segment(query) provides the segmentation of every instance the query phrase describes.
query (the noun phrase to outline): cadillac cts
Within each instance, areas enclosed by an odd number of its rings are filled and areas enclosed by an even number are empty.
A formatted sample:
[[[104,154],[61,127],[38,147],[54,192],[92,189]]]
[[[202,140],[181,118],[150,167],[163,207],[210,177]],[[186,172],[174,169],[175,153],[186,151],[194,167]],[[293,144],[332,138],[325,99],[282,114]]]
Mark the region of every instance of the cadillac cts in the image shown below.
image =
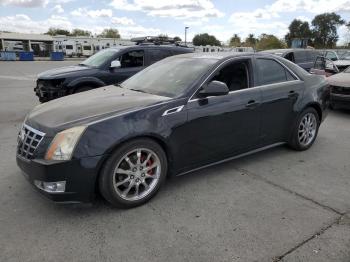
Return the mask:
[[[219,53],[214,55],[188,54],[171,57],[156,63],[135,75],[118,86],[109,86],[55,100],[38,106],[26,117],[18,137],[17,162],[30,182],[40,192],[56,202],[86,202],[91,200],[97,192],[115,206],[127,208],[143,204],[157,193],[167,176],[178,175],[285,143],[295,150],[306,150],[312,145],[316,138],[320,124],[325,118],[329,101],[329,87],[324,77],[310,74],[296,65],[282,58],[266,54],[234,53],[229,54]]]

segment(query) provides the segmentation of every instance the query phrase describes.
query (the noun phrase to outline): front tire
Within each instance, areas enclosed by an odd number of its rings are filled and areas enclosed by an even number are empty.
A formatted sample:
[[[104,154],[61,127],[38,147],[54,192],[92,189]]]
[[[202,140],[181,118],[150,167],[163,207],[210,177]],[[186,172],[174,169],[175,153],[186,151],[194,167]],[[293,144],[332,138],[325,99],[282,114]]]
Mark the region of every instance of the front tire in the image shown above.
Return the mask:
[[[299,151],[303,151],[309,149],[312,145],[317,137],[320,121],[317,111],[313,108],[309,107],[304,110],[299,116],[297,120],[288,143],[290,146],[292,148]]]
[[[100,192],[104,198],[114,206],[121,208],[132,208],[143,204],[148,201],[158,192],[166,177],[167,169],[167,159],[164,151],[158,143],[150,139],[143,138],[133,140],[122,145],[113,153],[103,166],[99,179],[99,186]]]

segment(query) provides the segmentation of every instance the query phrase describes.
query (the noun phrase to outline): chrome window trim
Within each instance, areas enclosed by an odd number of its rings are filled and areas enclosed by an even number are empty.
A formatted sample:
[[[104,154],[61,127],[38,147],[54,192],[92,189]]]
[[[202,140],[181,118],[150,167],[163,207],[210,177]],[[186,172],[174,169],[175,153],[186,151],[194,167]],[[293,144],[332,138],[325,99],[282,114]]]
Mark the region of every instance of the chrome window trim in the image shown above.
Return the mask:
[[[276,83],[271,84],[261,85],[244,89],[237,90],[233,91],[231,91],[226,95],[230,95],[232,94],[241,92],[250,90],[259,88],[263,88],[277,85],[281,85],[293,83],[302,82],[301,80],[290,80],[292,81],[288,81]],[[204,98],[196,98],[189,101],[187,103],[200,100],[204,99]],[[207,96],[209,97],[205,97],[205,99],[213,98],[214,97],[221,97],[219,96]]]
[[[302,82],[302,81],[295,73],[282,63],[276,59],[274,58],[266,57],[263,57],[255,59],[266,59],[275,61],[281,65],[284,69],[289,71],[296,79],[294,80],[285,81],[276,83],[261,85],[251,87],[244,89],[232,91],[229,92],[228,95],[246,90],[249,90],[257,88],[262,88],[275,85],[278,85],[297,82]],[[227,60],[223,62],[215,68],[207,78],[202,82],[200,86],[192,95],[187,102],[187,103],[195,101],[201,100],[204,98],[193,98],[193,97],[202,86],[211,76],[218,68],[226,62],[234,59],[238,59],[235,57]],[[218,97],[216,96],[208,96],[210,97],[206,97],[206,99],[214,97]],[[246,57],[239,57],[242,58],[248,58]]]

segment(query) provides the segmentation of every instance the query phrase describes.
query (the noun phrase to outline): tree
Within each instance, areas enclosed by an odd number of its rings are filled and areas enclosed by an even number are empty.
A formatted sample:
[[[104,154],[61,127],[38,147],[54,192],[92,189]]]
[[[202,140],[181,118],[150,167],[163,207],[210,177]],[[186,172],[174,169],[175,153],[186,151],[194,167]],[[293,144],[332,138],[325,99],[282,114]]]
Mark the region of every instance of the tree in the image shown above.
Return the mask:
[[[72,36],[90,36],[93,34],[89,31],[80,29],[76,28],[78,29],[73,29],[71,33]]]
[[[279,39],[275,36],[274,35],[262,34],[259,38],[259,40],[257,44],[257,49],[260,50],[272,49],[285,48],[285,43],[281,40]]]
[[[207,33],[202,33],[204,34],[199,34],[195,35],[192,41],[193,43],[193,45],[198,46],[202,45],[203,46],[209,45],[214,46],[221,46],[221,42],[214,37],[216,36],[210,35]]]
[[[316,48],[334,48],[339,38],[337,31],[337,28],[341,25],[345,24],[345,22],[340,16],[333,12],[334,13],[326,13],[318,15],[312,20],[313,31],[314,39],[314,43]]]
[[[259,39],[255,38],[254,34],[249,34],[247,38],[245,40],[244,45],[248,47],[252,47],[255,48],[257,44],[258,40]]]
[[[58,35],[64,35],[69,36],[70,34],[70,32],[69,31],[64,29],[56,28],[51,27],[45,34],[53,36]]]
[[[98,36],[100,37],[109,38],[120,38],[120,35],[118,30],[116,29],[108,28],[110,29],[104,29],[102,33]]]
[[[173,41],[180,42],[183,40],[178,36],[175,36],[173,39],[175,40]]]
[[[289,31],[286,35],[285,38],[285,40],[288,46],[291,46],[292,42],[293,39],[297,38],[301,39],[306,38],[311,39],[312,37],[312,33],[308,22],[304,22],[300,20],[296,19],[294,19],[288,27]]]
[[[231,38],[229,42],[229,45],[233,47],[237,47],[241,46],[241,38],[236,34],[234,34]]]

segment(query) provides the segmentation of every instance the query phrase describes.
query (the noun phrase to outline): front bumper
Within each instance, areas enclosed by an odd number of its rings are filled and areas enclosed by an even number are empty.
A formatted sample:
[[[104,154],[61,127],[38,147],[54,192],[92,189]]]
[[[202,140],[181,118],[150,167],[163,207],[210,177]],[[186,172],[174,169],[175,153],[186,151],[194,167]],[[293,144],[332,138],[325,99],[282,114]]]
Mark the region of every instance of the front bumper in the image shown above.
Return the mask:
[[[62,97],[67,95],[67,91],[61,88],[54,87],[41,85],[37,85],[34,89],[35,94],[39,97],[40,102],[46,102],[57,98]]]
[[[332,106],[334,106],[344,108],[350,108],[350,95],[341,94],[337,94],[331,93],[331,97],[330,101]]]
[[[19,156],[16,157],[17,164],[24,173],[25,176],[34,187],[38,191],[48,198],[56,202],[66,202],[70,203],[85,202],[91,202],[95,196],[95,188],[98,171],[98,165],[103,156],[98,156],[66,161],[48,161],[40,159],[27,160]],[[66,185],[65,192],[59,193],[48,193],[34,185],[34,180],[48,182],[66,181]]]

